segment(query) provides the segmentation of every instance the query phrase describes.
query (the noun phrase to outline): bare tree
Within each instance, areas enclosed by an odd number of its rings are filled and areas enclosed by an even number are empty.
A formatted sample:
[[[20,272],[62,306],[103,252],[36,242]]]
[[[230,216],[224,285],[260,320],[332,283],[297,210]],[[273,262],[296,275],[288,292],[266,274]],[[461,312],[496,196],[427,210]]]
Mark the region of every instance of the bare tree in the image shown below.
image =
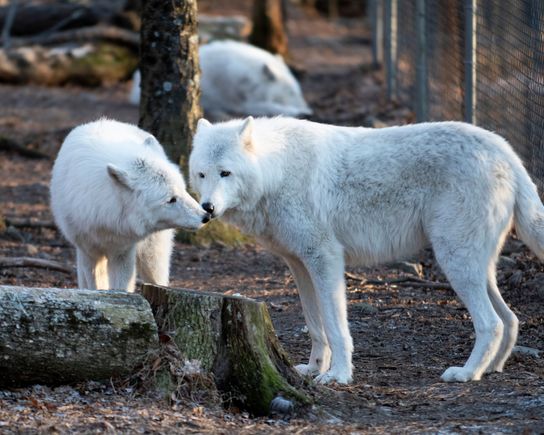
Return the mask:
[[[288,42],[284,24],[285,12],[285,4],[283,0],[254,0],[253,7],[253,29],[249,39],[251,43],[273,53],[277,53],[286,56],[288,49]]]
[[[199,76],[197,18],[197,0],[144,0],[142,6],[141,51],[141,78],[140,127],[154,134],[163,145],[170,158],[185,168],[197,122],[201,118]]]

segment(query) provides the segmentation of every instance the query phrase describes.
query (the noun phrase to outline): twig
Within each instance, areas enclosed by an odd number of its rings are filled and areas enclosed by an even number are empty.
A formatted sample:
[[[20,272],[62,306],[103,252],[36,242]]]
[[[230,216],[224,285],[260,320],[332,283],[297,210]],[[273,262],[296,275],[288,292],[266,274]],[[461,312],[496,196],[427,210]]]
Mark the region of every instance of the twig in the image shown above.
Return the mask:
[[[345,276],[349,279],[361,282],[363,286],[364,285],[396,285],[402,287],[432,288],[448,289],[452,289],[451,285],[447,283],[443,283],[432,281],[427,280],[416,277],[408,276],[400,278],[390,279],[386,280],[374,279],[368,279],[346,272]]]
[[[55,229],[57,228],[54,222],[50,220],[40,220],[32,218],[9,218],[5,217],[4,219],[6,224],[10,226],[18,227],[35,228],[44,228]]]
[[[86,10],[82,8],[83,9],[77,9],[70,14],[69,16],[62,19],[53,26],[37,35],[35,37],[43,37],[41,38],[47,37],[52,34],[61,29],[74,20],[81,18],[85,14]]]
[[[18,4],[18,0],[11,0],[7,15],[5,21],[1,36],[2,44],[5,49],[9,49],[11,42],[11,37],[10,39],[11,30],[16,14]]]
[[[26,267],[43,268],[54,270],[70,274],[73,272],[73,269],[58,262],[43,259],[28,257],[0,257],[0,268]]]

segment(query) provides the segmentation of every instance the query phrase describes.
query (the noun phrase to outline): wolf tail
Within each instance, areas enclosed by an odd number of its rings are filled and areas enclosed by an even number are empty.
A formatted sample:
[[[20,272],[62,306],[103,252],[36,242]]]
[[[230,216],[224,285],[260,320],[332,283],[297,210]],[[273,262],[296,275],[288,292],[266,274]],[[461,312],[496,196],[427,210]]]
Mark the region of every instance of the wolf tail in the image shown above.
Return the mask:
[[[537,189],[523,165],[519,161],[519,165],[516,172],[517,178],[517,188],[514,212],[514,221],[517,234],[520,238],[540,259],[544,261],[544,206],[538,194]]]

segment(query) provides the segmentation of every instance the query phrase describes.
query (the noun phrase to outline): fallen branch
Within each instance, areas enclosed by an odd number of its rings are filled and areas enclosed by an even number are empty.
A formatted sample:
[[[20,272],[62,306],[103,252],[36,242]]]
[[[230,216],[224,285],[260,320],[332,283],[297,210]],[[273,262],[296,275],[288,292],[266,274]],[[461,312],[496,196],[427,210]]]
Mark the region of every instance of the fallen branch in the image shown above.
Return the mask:
[[[32,228],[42,228],[55,229],[57,228],[55,224],[52,220],[40,220],[33,218],[8,218],[4,218],[6,225],[15,227]]]
[[[78,43],[89,42],[100,40],[113,42],[128,46],[135,49],[139,48],[139,34],[134,32],[109,25],[98,24],[98,25],[90,27],[73,29],[69,30],[27,37],[11,38],[11,48],[33,45],[53,45],[78,42]]]
[[[39,151],[28,148],[18,143],[11,139],[4,137],[0,137],[0,150],[15,152],[23,156],[31,158],[48,159],[49,157],[48,155]]]
[[[410,276],[400,278],[388,279],[384,280],[378,279],[368,279],[346,272],[345,275],[348,279],[361,282],[362,285],[396,285],[402,287],[431,288],[452,289],[451,284],[432,281]]]
[[[43,268],[62,272],[70,274],[73,273],[73,268],[62,264],[58,262],[54,261],[30,257],[0,257],[0,268],[28,267],[35,268]]]

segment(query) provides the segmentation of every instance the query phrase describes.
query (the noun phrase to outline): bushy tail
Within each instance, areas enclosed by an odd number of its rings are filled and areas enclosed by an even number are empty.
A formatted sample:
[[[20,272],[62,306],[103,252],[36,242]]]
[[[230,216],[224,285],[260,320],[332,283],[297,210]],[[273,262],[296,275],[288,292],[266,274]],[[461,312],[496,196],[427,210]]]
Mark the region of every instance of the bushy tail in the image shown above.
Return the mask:
[[[520,163],[517,173],[517,189],[514,213],[514,219],[516,231],[518,236],[540,259],[544,261],[544,206],[538,194],[536,187],[530,178],[524,167]]]

